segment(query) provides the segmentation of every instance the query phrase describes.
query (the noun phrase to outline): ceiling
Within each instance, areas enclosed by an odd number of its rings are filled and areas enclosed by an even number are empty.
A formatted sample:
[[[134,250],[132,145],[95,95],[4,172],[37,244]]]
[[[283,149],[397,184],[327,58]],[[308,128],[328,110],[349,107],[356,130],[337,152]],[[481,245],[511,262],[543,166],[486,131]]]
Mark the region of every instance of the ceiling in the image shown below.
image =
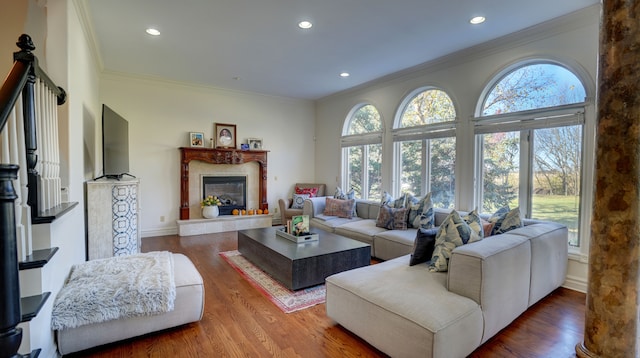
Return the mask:
[[[315,100],[387,75],[499,37],[598,3],[597,0],[372,0],[84,0],[86,19],[95,41],[100,63],[104,72],[140,76],[271,95]],[[470,18],[478,15],[486,17],[487,21],[479,25],[470,25]],[[313,28],[304,30],[296,26],[301,19],[313,22]],[[161,32],[160,36],[151,36],[145,33],[147,27],[155,27]],[[338,75],[345,71],[351,74],[344,79]]]

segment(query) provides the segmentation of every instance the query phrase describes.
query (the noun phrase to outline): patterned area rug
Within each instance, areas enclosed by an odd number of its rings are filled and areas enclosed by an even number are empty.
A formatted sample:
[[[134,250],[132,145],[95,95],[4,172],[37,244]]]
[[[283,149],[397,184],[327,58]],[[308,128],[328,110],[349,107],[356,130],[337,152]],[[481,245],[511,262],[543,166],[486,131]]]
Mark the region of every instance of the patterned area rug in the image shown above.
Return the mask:
[[[308,308],[325,302],[326,294],[325,285],[320,285],[309,288],[296,291],[289,290],[262,270],[258,268],[241,255],[237,250],[232,251],[222,252],[219,254],[253,286],[257,289],[285,313],[289,313]]]

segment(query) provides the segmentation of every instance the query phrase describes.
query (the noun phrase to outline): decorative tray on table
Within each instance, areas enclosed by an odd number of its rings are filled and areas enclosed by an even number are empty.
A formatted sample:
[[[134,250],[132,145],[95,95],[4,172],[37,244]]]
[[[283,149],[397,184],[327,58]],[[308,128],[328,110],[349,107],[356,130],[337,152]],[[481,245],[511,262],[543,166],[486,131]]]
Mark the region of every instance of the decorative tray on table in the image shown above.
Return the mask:
[[[318,241],[318,234],[312,233],[311,233],[304,235],[297,236],[287,233],[285,227],[276,229],[276,235],[287,239],[293,242],[298,243],[302,243],[314,241]]]

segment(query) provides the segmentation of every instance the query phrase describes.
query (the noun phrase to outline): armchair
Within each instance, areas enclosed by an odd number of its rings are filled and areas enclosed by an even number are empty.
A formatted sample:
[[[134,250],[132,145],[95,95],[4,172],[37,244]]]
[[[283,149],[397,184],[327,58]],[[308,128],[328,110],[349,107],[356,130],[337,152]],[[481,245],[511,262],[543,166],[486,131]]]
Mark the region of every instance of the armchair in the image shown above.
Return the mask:
[[[287,220],[290,220],[292,216],[298,215],[302,215],[302,209],[291,208],[293,200],[293,198],[286,199],[279,199],[278,203],[281,216],[281,222],[283,225],[286,224]],[[293,194],[295,192],[295,188],[317,188],[316,197],[325,196],[326,186],[325,184],[299,183],[295,183]]]

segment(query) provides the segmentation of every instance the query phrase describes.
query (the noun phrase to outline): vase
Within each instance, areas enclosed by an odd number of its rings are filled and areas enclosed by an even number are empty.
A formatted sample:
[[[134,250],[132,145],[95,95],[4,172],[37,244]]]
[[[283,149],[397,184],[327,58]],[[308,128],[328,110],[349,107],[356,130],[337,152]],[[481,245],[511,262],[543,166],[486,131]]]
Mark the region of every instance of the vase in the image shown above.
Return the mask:
[[[219,215],[219,210],[218,206],[213,205],[215,206],[204,206],[202,209],[202,216],[205,218],[209,218],[207,219],[218,217]]]

